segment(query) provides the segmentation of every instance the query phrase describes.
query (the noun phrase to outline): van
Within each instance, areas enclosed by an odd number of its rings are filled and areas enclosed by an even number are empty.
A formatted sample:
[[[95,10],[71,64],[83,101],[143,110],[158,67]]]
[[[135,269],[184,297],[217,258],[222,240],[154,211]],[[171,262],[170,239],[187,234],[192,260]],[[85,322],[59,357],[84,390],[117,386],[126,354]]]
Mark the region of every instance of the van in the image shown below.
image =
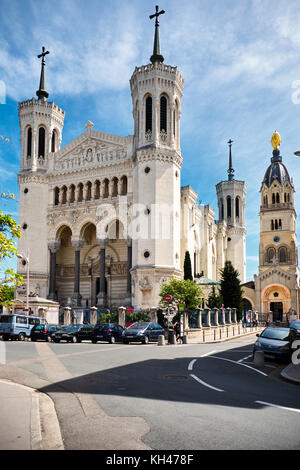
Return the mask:
[[[34,326],[47,323],[45,319],[35,316],[20,314],[2,314],[0,317],[0,336],[2,335],[4,341],[11,339],[17,339],[20,341],[24,341],[25,339],[30,337],[31,330]]]

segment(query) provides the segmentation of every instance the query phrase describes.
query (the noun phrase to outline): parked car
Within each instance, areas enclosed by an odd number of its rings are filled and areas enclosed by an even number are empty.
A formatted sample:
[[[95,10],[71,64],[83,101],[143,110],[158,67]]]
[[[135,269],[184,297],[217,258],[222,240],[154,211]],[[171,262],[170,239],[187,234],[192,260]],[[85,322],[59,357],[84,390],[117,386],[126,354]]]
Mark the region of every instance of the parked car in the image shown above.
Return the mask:
[[[57,343],[63,340],[68,342],[79,343],[83,340],[91,340],[94,327],[94,325],[87,325],[69,325],[63,328],[56,331],[52,336],[53,341]]]
[[[134,341],[141,342],[147,345],[151,341],[157,341],[159,335],[165,335],[164,328],[160,325],[153,322],[146,322],[140,321],[134,323],[123,331],[122,338],[124,344],[131,342],[136,342]]]
[[[24,341],[25,339],[30,337],[31,330],[35,325],[46,324],[46,320],[42,318],[36,316],[20,314],[2,314],[0,317],[0,335],[2,335],[4,341],[17,339],[20,341]]]
[[[30,335],[31,341],[43,340],[46,341],[50,342],[52,341],[52,337],[55,332],[61,329],[61,325],[47,324],[45,325],[35,325],[32,329]]]
[[[295,320],[290,323],[290,328],[294,330],[297,336],[300,336],[300,320]]]
[[[124,330],[125,329],[121,326],[115,323],[105,323],[103,324],[97,324],[94,328],[92,335],[92,341],[93,343],[97,343],[97,341],[106,341],[112,344],[116,342],[117,341],[121,341],[122,343],[122,334]]]
[[[263,351],[266,357],[279,358],[286,359],[290,359],[292,352],[291,345],[295,338],[296,334],[290,328],[276,327],[266,327],[261,334],[257,334],[258,339],[254,345],[253,350],[253,354],[257,351]]]

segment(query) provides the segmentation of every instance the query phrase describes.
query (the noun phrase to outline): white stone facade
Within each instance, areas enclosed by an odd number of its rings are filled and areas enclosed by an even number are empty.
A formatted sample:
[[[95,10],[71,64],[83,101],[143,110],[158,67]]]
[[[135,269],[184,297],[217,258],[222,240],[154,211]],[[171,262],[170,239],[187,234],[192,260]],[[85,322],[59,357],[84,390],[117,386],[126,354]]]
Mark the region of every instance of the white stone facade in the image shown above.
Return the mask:
[[[239,197],[239,215],[233,210],[231,219],[226,213],[216,223],[212,207],[197,204],[197,193],[189,186],[181,188],[180,116],[184,82],[177,68],[156,63],[135,69],[130,81],[135,135],[121,137],[97,131],[89,120],[85,132],[61,149],[64,111],[50,101],[33,99],[19,104],[19,114],[22,150],[20,171],[18,177],[20,192],[19,220],[22,230],[22,237],[19,242],[19,252],[29,253],[30,289],[63,305],[90,307],[95,305],[113,307],[124,305],[145,309],[158,305],[160,287],[172,277],[182,277],[185,252],[189,250],[195,277],[201,273],[209,278],[218,279],[218,270],[230,259],[241,274],[241,281],[245,282],[245,201],[246,191],[244,182],[236,181],[221,182],[217,187],[218,201],[229,196],[234,200]],[[20,262],[17,270],[23,274],[26,270]]]

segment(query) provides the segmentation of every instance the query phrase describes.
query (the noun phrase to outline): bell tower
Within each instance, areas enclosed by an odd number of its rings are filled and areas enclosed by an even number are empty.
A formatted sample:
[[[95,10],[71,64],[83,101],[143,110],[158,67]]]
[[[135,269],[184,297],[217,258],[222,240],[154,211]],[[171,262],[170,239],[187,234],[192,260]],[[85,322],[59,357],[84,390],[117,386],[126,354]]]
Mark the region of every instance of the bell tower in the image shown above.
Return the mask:
[[[51,196],[48,192],[47,170],[51,168],[54,152],[60,149],[65,112],[54,103],[47,101],[48,94],[46,90],[45,57],[49,53],[43,46],[42,53],[37,56],[42,59],[39,88],[36,93],[37,99],[33,98],[19,103],[19,115],[21,150],[20,170],[18,175],[19,191],[19,223],[23,232],[18,244],[19,251],[30,258],[30,290],[35,290],[38,284],[40,288],[40,295],[46,297],[47,293],[48,259],[47,234],[47,208]],[[26,271],[26,266],[19,262],[18,269],[22,275]]]
[[[134,123],[134,190],[133,205],[135,213],[132,217],[137,221],[133,226],[132,236],[133,248],[133,266],[132,271],[133,287],[133,305],[142,305],[147,308],[157,304],[159,299],[160,280],[176,275],[181,276],[180,249],[180,179],[182,160],[180,149],[180,116],[184,82],[177,68],[169,65],[164,65],[164,58],[161,53],[159,31],[159,17],[166,12],[156,7],[156,13],[149,18],[155,18],[155,29],[153,53],[150,59],[150,64],[136,68],[130,80]]]
[[[227,171],[228,175],[227,181],[222,181],[216,185],[219,211],[218,232],[218,259],[225,261],[231,261],[234,267],[239,272],[241,284],[246,281],[246,236],[245,213],[246,189],[246,183],[235,179],[232,157],[232,146],[233,142],[230,138],[228,142],[229,148],[229,166]],[[223,269],[223,265],[218,267]]]

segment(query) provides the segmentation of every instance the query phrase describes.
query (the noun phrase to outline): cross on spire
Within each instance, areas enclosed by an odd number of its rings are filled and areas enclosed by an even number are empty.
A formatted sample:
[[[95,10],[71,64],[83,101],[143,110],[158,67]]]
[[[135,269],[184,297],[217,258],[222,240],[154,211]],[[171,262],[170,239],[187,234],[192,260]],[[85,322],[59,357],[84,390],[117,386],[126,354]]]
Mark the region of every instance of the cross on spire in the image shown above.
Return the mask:
[[[161,55],[160,46],[159,25],[159,16],[165,13],[165,11],[163,10],[159,11],[159,7],[160,6],[156,5],[156,12],[148,17],[151,19],[156,18],[155,25],[155,32],[154,41],[153,54],[150,59],[150,60],[153,64],[156,62],[161,63],[164,61],[164,57]]]
[[[232,152],[231,148],[232,146],[233,140],[230,139],[228,142],[229,148],[229,167],[227,172],[228,174],[228,180],[233,180],[234,178],[234,171],[232,163]]]
[[[45,47],[43,45],[42,49],[42,53],[37,56],[38,58],[42,58],[41,67],[41,72],[39,89],[36,93],[38,97],[39,100],[45,100],[49,96],[46,90],[45,65],[46,65],[45,60],[45,56],[50,53],[49,51],[45,51]]]

